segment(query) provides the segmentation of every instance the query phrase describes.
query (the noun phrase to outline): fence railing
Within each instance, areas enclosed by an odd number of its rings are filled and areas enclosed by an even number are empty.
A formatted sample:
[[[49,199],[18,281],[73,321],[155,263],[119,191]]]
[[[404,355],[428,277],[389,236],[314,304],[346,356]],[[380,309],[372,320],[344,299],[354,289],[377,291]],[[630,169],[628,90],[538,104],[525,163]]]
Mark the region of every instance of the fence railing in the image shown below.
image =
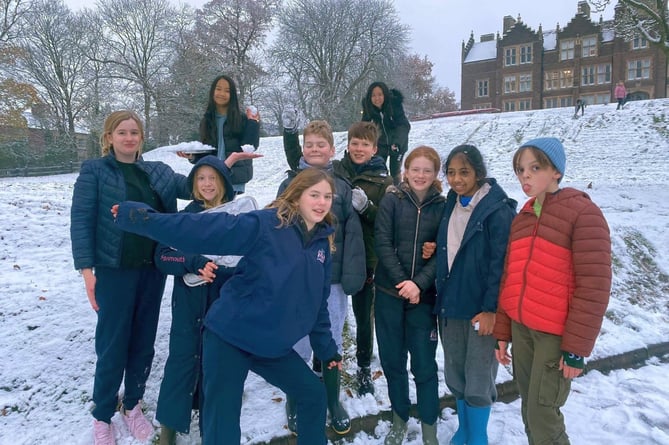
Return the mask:
[[[5,169],[0,169],[0,177],[20,177],[39,176],[43,176],[72,173],[79,171],[82,162],[72,161],[71,162],[53,166],[31,167],[21,167]]]

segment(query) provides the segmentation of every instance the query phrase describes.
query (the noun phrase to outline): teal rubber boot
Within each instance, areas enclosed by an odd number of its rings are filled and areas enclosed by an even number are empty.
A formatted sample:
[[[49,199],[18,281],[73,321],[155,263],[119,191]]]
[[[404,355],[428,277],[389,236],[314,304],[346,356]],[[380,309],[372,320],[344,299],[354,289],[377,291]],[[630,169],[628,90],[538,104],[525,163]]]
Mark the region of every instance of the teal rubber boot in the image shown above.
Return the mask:
[[[287,419],[287,425],[288,429],[293,435],[297,435],[297,419],[296,406],[293,400],[286,396],[286,402],[285,407]]]

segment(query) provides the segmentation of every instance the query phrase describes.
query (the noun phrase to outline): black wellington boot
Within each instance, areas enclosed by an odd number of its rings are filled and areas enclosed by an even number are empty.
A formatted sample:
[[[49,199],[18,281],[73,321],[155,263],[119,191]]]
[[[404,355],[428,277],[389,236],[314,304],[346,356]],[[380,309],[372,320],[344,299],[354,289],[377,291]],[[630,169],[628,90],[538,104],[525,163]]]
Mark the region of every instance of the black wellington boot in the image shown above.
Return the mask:
[[[324,364],[322,370],[323,374],[323,380],[326,387],[328,410],[330,414],[331,428],[338,434],[343,435],[350,431],[351,425],[349,416],[339,401],[340,387],[340,371],[336,366],[330,369]]]
[[[293,400],[286,396],[286,402],[285,406],[287,418],[287,426],[289,430],[292,434],[297,435],[297,419],[296,406]]]

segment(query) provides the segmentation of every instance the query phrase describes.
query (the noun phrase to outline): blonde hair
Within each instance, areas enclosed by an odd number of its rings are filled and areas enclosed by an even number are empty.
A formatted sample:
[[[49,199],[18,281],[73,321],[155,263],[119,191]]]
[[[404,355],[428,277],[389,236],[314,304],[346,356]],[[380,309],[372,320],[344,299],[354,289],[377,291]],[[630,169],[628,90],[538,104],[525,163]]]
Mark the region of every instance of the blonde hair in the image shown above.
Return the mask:
[[[192,194],[195,199],[203,202],[205,209],[213,208],[226,202],[225,195],[226,197],[226,190],[225,185],[220,173],[214,167],[204,164],[196,168],[196,169],[193,173],[193,181]],[[217,192],[214,198],[211,202],[206,200],[199,191],[197,185],[197,172],[204,167],[208,167],[215,172],[215,180]]]
[[[323,137],[328,142],[330,146],[334,148],[334,138],[332,129],[328,122],[323,120],[315,120],[308,123],[304,130],[303,135],[305,137],[312,134],[318,136]]]
[[[323,170],[315,168],[306,168],[295,176],[283,193],[265,208],[276,208],[280,223],[278,227],[284,227],[296,221],[299,215],[299,201],[304,192],[309,188],[325,180],[330,186],[333,196],[335,193],[335,186],[333,178]],[[334,216],[330,210],[325,216],[323,221],[332,226],[336,223]],[[334,238],[334,234],[330,234],[328,238],[331,253],[335,251]]]
[[[100,137],[101,152],[102,156],[107,156],[113,148],[108,138],[119,125],[122,122],[130,119],[134,120],[137,124],[140,132],[141,142],[135,158],[139,158],[142,152],[142,147],[144,139],[144,129],[143,124],[139,116],[134,111],[126,110],[119,110],[111,113],[106,119],[104,123],[103,131]]]
[[[440,172],[441,160],[436,150],[429,146],[423,145],[413,149],[407,156],[404,161],[404,168],[407,172],[412,161],[419,157],[424,157],[433,164],[436,173]],[[441,181],[436,177],[432,184],[432,185],[437,191],[442,192],[442,186]]]

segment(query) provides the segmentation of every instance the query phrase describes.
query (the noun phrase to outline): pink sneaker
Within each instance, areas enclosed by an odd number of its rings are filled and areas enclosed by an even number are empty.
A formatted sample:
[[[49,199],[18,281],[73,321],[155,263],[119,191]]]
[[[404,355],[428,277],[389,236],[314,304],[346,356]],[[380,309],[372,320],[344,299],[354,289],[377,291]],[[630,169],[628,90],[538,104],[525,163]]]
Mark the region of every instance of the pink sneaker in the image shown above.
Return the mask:
[[[111,423],[107,423],[103,421],[95,420],[94,418],[93,425],[94,441],[94,445],[116,445],[114,429]]]
[[[130,411],[123,409],[122,413],[122,417],[133,437],[141,441],[145,441],[153,436],[155,431],[153,427],[143,414],[140,403],[136,403],[138,404]]]

